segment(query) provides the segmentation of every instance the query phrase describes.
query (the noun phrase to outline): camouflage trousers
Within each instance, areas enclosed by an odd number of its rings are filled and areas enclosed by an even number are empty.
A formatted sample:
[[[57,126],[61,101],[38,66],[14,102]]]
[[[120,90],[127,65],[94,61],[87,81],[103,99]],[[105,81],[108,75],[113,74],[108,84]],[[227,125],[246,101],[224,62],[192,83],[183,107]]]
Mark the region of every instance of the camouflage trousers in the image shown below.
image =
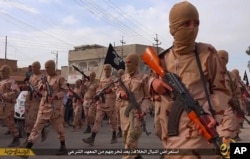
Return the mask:
[[[111,126],[112,130],[112,131],[116,131],[117,129],[117,122],[116,118],[115,109],[108,110],[102,109],[97,109],[95,121],[94,125],[92,129],[92,131],[97,133],[98,132],[99,132],[102,122],[103,118],[104,118],[105,114],[107,115],[110,121]]]
[[[73,126],[81,126],[82,120],[81,122],[82,108],[82,104],[80,103],[74,103],[73,106],[74,115]]]
[[[42,130],[47,123],[50,122],[53,127],[57,133],[58,137],[58,138],[60,141],[64,141],[65,139],[65,135],[63,123],[64,121],[63,110],[63,106],[62,102],[58,100],[53,103],[53,105],[49,104],[40,104],[38,112],[37,119],[32,130],[30,135],[28,139],[29,142],[34,143],[35,143],[40,135]]]
[[[94,125],[96,113],[96,109],[95,109],[94,105],[89,105],[91,106],[83,106],[85,115],[85,119],[86,123],[87,126]]]
[[[40,101],[38,100],[34,100],[30,101],[27,101],[25,107],[25,131],[26,133],[30,133],[34,125],[37,118],[37,117],[39,106]]]
[[[123,138],[125,146],[125,149],[134,149],[138,148],[139,139],[142,133],[141,122],[141,121],[136,118],[135,118],[133,109],[129,114],[129,117],[126,117],[124,114],[126,107],[122,107],[121,109],[120,107],[121,123],[121,128],[123,132]],[[137,156],[135,155],[125,155],[127,156],[122,156],[123,159],[133,159]]]
[[[8,129],[11,133],[13,137],[19,137],[19,132],[16,125],[14,118],[14,103],[5,102],[5,105],[0,104],[1,113],[3,114],[0,114],[0,118],[2,118],[7,126]]]
[[[154,104],[154,123],[155,135],[161,140],[162,133],[160,121],[159,114],[160,116],[160,109],[161,105],[160,102],[155,101]]]

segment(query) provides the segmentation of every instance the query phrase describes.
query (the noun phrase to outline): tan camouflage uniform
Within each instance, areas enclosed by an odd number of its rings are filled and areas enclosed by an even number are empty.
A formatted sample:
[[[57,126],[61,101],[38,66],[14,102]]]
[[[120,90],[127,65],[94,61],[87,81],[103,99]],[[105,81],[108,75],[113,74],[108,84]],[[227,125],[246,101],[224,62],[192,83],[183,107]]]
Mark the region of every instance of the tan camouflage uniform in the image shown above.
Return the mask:
[[[234,74],[237,80],[238,87],[240,88],[240,94],[239,98],[241,109],[245,114],[246,112],[246,99],[244,97],[244,93],[245,91],[243,87],[247,88],[246,87],[245,85],[241,80],[241,76],[240,78],[239,71],[237,69],[233,69],[231,72]],[[237,117],[239,125],[240,125],[240,128],[243,128],[243,125],[244,119],[238,115]]]
[[[82,104],[81,100],[80,100],[75,97],[73,97],[73,108],[74,114],[73,127],[73,131],[76,131],[76,129],[78,126],[81,130],[82,126],[82,121],[81,117],[82,113]],[[81,80],[77,80],[75,84],[75,87],[73,91],[82,99],[82,92],[80,87],[81,85]]]
[[[121,123],[120,120],[120,113],[119,109],[120,111],[120,106],[122,102],[121,102],[122,100],[118,97],[116,97],[116,102],[115,106],[116,104],[115,110],[117,123],[118,129],[117,137],[122,137]],[[122,78],[120,77],[124,74],[124,70],[123,69],[119,69],[117,72],[117,77],[120,78]],[[116,91],[119,91],[117,87],[118,85],[119,84],[115,83],[116,87],[115,86],[116,94],[119,93]]]
[[[63,125],[64,119],[63,104],[63,100],[62,100],[66,93],[65,93],[67,88],[66,85],[65,81],[63,78],[56,74],[55,69],[55,62],[52,60],[50,60],[45,63],[45,68],[47,73],[46,77],[48,82],[52,89],[52,97],[48,97],[48,92],[46,88],[45,83],[41,82],[39,87],[42,91],[42,98],[40,103],[36,122],[34,126],[28,139],[28,143],[26,147],[27,148],[31,148],[33,145],[37,140],[42,130],[47,122],[50,122],[56,131],[61,144],[61,146],[57,154],[57,155],[66,154],[65,137],[64,127]]]
[[[200,78],[200,74],[195,55],[196,50],[198,54],[201,62],[202,69],[205,79],[205,83],[210,93],[209,95],[212,106],[215,113],[215,120],[222,126],[220,136],[226,137],[230,137],[231,133],[229,130],[232,122],[231,115],[233,112],[228,103],[231,97],[230,93],[225,86],[225,80],[223,74],[223,70],[220,64],[219,58],[215,49],[211,45],[202,43],[195,43],[195,40],[198,33],[199,19],[199,15],[197,9],[191,3],[184,1],[185,2],[176,3],[172,8],[169,15],[170,31],[174,39],[173,46],[171,49],[166,51],[160,55],[162,61],[161,64],[167,72],[175,73],[180,79],[192,97],[197,100],[204,110],[209,114],[211,114],[209,108],[202,81]],[[201,154],[196,150],[200,149],[210,149],[214,147],[214,145],[208,143],[206,139],[198,133],[196,126],[189,118],[186,112],[183,112],[180,117],[178,131],[179,129],[178,135],[174,136],[168,136],[168,125],[169,115],[173,106],[176,103],[168,97],[164,95],[161,98],[161,102],[164,107],[161,107],[160,115],[160,119],[162,130],[162,142],[165,149],[185,149],[191,151],[183,151],[179,152],[180,155],[169,155],[164,156],[164,159],[195,159],[216,158],[216,156]],[[156,78],[152,84],[154,88],[155,84],[157,80]]]
[[[148,84],[149,76],[138,71],[139,60],[139,56],[136,54],[128,54],[128,55],[125,60],[125,66],[126,64],[125,73],[121,78],[121,79],[128,90],[132,92],[134,95],[136,100],[140,105],[142,112],[145,115],[148,111],[150,106],[149,83]],[[122,92],[122,91],[126,91],[121,87],[117,88],[120,90],[117,95],[122,100],[120,106],[120,115],[121,127],[123,132],[123,136],[125,147],[125,149],[134,149],[138,148],[138,145],[139,139],[142,133],[142,126],[141,121],[140,119],[136,117],[137,113],[135,109],[132,109],[129,113],[129,117],[125,117],[125,112],[129,104],[128,97],[127,99],[123,97]],[[141,157],[139,156],[133,155],[129,155],[127,156],[123,156],[123,159],[133,159],[136,157]]]
[[[39,94],[39,90],[38,86],[39,82],[41,79],[42,75],[40,71],[40,63],[37,61],[36,61],[32,63],[32,75],[31,75],[27,84],[28,85],[34,89],[32,93],[34,93],[31,95],[30,89],[28,95],[26,96],[25,105],[25,131],[27,134],[27,138],[24,144],[26,145],[28,141],[28,138],[34,125],[37,118],[38,111],[40,102],[41,100],[41,95]],[[44,128],[42,131],[42,136],[41,140],[42,142],[46,140],[48,131]]]
[[[4,65],[0,68],[0,72],[3,79],[0,82],[0,97],[1,101],[0,106],[0,118],[4,119],[5,122],[9,130],[13,137],[13,139],[12,143],[9,144],[8,147],[12,147],[17,146],[20,144],[19,137],[19,132],[15,123],[14,118],[14,104],[16,100],[16,98],[20,90],[16,82],[16,81],[9,77],[11,70],[9,66],[8,65]]]
[[[96,91],[98,87],[98,81],[94,78],[96,78],[96,76],[95,72],[91,72],[90,75],[90,81],[86,81],[84,84],[82,89],[83,89],[85,93],[84,96],[84,100],[83,107],[85,115],[85,119],[87,127],[84,133],[91,133],[91,126],[95,125],[94,124],[96,113],[96,109],[94,105],[95,105],[94,100],[94,96],[96,95]]]
[[[112,135],[111,144],[116,143],[117,141],[116,133],[117,127],[117,123],[115,113],[115,103],[116,97],[114,87],[114,85],[105,90],[104,93],[105,102],[104,104],[101,100],[97,100],[96,105],[97,109],[94,126],[93,125],[91,137],[84,139],[83,138],[83,142],[92,145],[94,144],[95,137],[98,132],[99,132],[101,125],[103,119],[105,115],[106,114],[110,120],[110,122],[113,134]],[[112,67],[108,64],[106,64],[105,63],[104,68],[105,77],[104,77],[100,80],[99,85],[96,92],[98,94],[103,88],[112,83],[115,79],[115,77],[111,76]]]

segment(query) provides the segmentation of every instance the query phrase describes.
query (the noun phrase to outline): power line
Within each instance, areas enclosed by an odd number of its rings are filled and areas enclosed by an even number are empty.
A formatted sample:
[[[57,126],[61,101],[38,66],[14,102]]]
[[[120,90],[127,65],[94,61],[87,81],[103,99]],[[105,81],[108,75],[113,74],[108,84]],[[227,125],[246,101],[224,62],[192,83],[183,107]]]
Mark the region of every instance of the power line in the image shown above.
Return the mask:
[[[57,39],[57,40],[62,42],[66,44],[71,46],[71,47],[75,45],[69,43],[65,41],[50,33],[48,33],[44,31],[42,31],[36,27],[30,24],[23,21],[22,20],[15,17],[5,12],[1,12],[3,13],[8,17],[20,23],[21,24],[22,24],[29,27],[33,29],[41,32],[49,36],[55,38],[53,39]]]

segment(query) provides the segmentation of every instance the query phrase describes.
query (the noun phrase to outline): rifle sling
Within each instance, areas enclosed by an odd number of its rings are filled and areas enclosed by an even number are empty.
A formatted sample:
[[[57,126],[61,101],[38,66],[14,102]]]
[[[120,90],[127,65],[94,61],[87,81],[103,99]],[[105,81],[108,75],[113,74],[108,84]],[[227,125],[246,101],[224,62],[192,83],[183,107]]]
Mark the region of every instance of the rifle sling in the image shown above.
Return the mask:
[[[205,78],[203,73],[202,70],[201,62],[199,57],[197,49],[197,45],[195,45],[195,55],[199,70],[200,74],[200,77],[203,84],[204,89],[208,104],[209,108],[210,111],[213,117],[215,117],[215,112],[212,106],[210,98],[208,91],[208,89],[205,82]]]

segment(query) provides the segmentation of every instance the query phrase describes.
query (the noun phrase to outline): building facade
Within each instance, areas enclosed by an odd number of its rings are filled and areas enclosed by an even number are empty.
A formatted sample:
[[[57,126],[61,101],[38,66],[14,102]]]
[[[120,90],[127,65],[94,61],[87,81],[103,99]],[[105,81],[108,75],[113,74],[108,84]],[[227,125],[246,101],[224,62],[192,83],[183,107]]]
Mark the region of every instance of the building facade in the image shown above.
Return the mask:
[[[0,59],[0,67],[1,67],[6,64],[7,65],[9,65],[12,71],[12,72],[16,72],[17,70],[17,60],[7,59],[6,60],[1,58]]]
[[[108,48],[104,46],[94,44],[92,45],[86,45],[78,46],[74,47],[74,50],[70,50],[68,54],[68,62],[69,66],[63,66],[61,71],[61,75],[66,79],[67,79],[69,83],[74,83],[75,80],[81,78],[81,74],[75,70],[72,66],[73,65],[74,65],[84,72],[84,74],[89,75],[92,71],[96,72],[96,78],[99,79],[101,78],[103,74],[102,71],[104,62],[107,52]],[[134,44],[130,44],[132,45],[126,45],[114,47],[114,48],[120,57],[124,58],[130,53],[135,53],[139,54],[140,57],[142,53],[143,53],[148,45]],[[140,65],[140,70],[144,72],[149,72],[149,68],[146,66],[141,62]],[[113,74],[115,74],[117,70],[113,70]],[[158,48],[159,51],[163,50],[162,48]],[[156,46],[154,49],[157,50]]]

